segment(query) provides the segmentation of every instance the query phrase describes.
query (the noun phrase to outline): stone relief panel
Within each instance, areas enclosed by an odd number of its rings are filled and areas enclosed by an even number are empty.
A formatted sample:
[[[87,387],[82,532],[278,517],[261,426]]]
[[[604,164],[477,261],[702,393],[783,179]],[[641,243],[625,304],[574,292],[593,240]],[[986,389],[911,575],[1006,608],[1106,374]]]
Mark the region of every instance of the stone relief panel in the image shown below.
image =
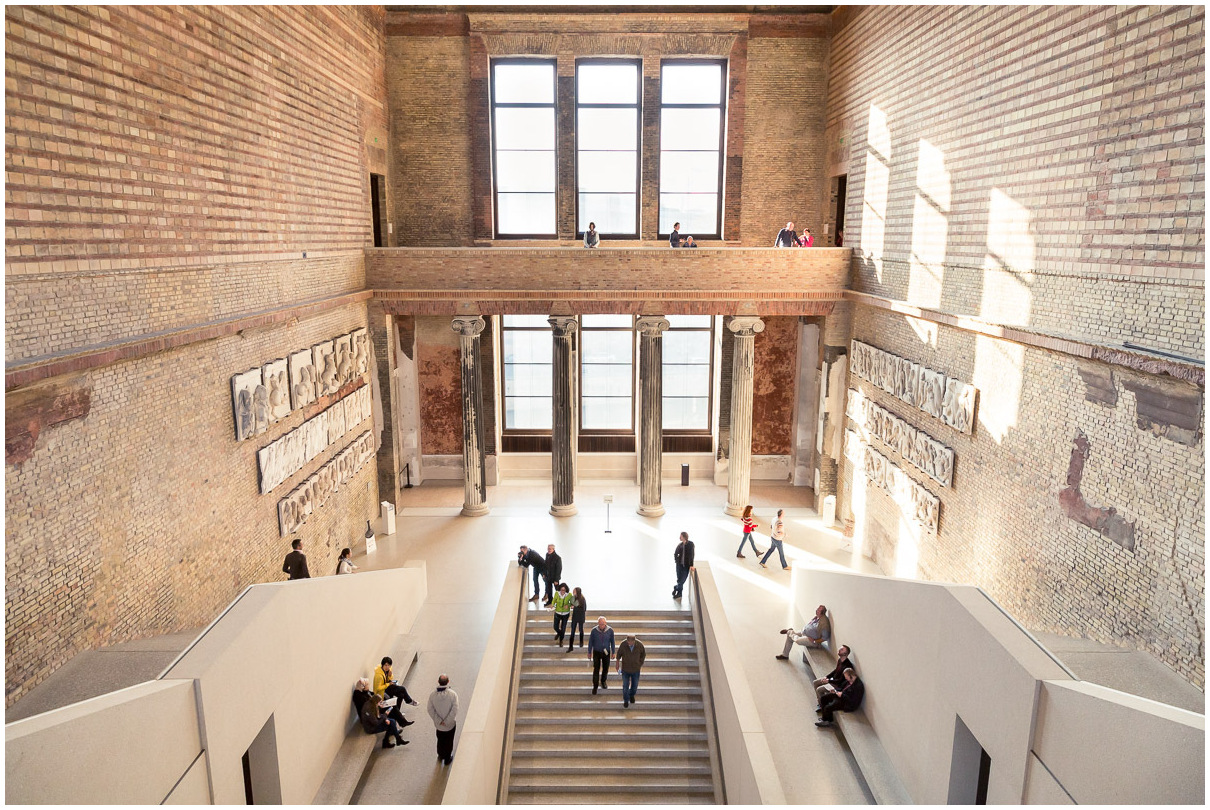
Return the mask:
[[[284,358],[266,363],[263,367],[263,379],[267,390],[270,422],[275,423],[288,416],[292,409],[289,392],[289,383],[288,360]]]
[[[360,375],[366,373],[369,369],[369,360],[370,352],[368,330],[363,327],[352,332],[352,340],[354,375]]]
[[[232,395],[236,437],[238,442],[264,431],[267,426],[267,409],[268,397],[262,382],[262,371],[258,368],[234,375],[232,379]],[[257,408],[258,390],[265,401],[264,428],[257,430]]]
[[[977,390],[974,386],[861,342],[853,340],[850,367],[855,375],[875,385],[906,404],[916,407],[927,414],[964,433],[972,434],[974,426]]]
[[[278,502],[279,528],[282,537],[286,537],[298,531],[309,516],[317,510],[367,463],[374,458],[375,451],[372,431],[365,431],[342,451]]]
[[[846,415],[864,431],[864,437],[872,436],[895,451],[905,460],[943,486],[951,487],[955,455],[954,451],[885,409],[866,397],[858,389],[848,389]]]
[[[336,338],[334,342],[334,352],[338,385],[337,388],[341,387],[351,380],[354,375],[354,367],[352,353],[352,335],[348,334]]]
[[[372,403],[370,386],[362,386],[340,401],[257,452],[261,495],[270,492],[339,440],[350,427],[354,427],[371,415]],[[349,421],[350,415],[357,421]]]
[[[334,352],[334,341],[327,341],[312,347],[313,361],[316,372],[317,388],[317,396],[325,396],[333,393],[340,388],[336,368],[336,360]]]
[[[316,389],[316,378],[313,360],[313,353],[309,348],[294,353],[289,356],[289,369],[292,407],[296,410],[314,402],[317,398]]]
[[[890,495],[904,516],[935,534],[939,528],[940,499],[916,482],[893,462],[866,444],[856,431],[848,430],[845,437],[845,455],[859,467],[870,482]]]

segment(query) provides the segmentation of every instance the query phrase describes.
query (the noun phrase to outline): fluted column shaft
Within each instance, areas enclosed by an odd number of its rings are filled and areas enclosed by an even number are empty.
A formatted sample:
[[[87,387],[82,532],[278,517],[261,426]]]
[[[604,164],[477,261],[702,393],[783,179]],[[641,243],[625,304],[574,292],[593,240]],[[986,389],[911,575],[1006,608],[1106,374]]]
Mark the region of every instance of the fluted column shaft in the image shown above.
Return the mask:
[[[482,377],[480,370],[480,336],[485,327],[485,320],[477,315],[464,315],[452,318],[451,329],[459,334],[461,369],[461,383],[463,418],[464,494],[463,515],[476,516],[487,514],[489,510],[486,499],[485,454]]]
[[[754,339],[756,334],[764,330],[765,324],[757,316],[737,316],[730,319],[729,328],[735,335],[732,374],[730,418],[731,422],[730,455],[728,466],[728,500],[725,512],[730,515],[740,516],[748,502],[750,493],[754,371]]]
[[[659,315],[639,316],[636,324],[640,334],[639,371],[641,398],[640,431],[640,504],[636,512],[645,516],[659,516],[665,513],[662,501],[662,334],[670,325],[667,319]]]
[[[576,414],[574,355],[571,345],[578,325],[573,315],[551,315],[548,320],[552,327],[553,352],[552,363],[552,503],[550,514],[558,516],[574,515],[578,510],[574,503]]]

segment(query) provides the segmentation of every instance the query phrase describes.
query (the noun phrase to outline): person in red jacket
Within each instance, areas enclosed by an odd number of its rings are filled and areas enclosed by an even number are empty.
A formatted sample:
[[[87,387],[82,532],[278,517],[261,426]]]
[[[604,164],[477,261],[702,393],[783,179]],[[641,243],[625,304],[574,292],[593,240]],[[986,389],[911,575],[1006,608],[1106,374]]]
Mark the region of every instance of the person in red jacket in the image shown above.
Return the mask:
[[[759,524],[752,513],[753,509],[752,505],[747,505],[742,515],[743,529],[743,535],[736,554],[737,558],[745,558],[742,553],[745,543],[751,543],[754,554],[759,555],[762,553],[756,546],[753,534]]]
[[[814,239],[809,229],[804,229],[803,234],[798,239],[798,247],[813,247]]]

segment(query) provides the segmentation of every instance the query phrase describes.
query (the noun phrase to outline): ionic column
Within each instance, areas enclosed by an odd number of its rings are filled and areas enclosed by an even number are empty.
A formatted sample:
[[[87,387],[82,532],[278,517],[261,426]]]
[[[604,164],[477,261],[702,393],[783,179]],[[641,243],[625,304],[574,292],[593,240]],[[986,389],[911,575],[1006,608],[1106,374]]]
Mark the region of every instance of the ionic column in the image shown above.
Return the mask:
[[[487,514],[484,441],[483,392],[480,368],[480,336],[485,326],[485,320],[477,315],[460,315],[452,318],[451,329],[459,334],[461,369],[461,382],[463,417],[464,497],[463,515],[478,516]]]
[[[551,315],[548,320],[552,327],[553,352],[552,368],[552,503],[550,514],[557,516],[568,516],[576,514],[578,510],[574,503],[576,414],[575,373],[572,341],[577,328],[575,317],[571,315]]]
[[[756,334],[763,331],[766,325],[757,316],[734,316],[728,326],[735,336],[732,375],[730,421],[731,419],[730,455],[728,469],[728,501],[725,511],[727,515],[740,516],[748,502],[750,492],[754,370],[754,339]]]
[[[669,328],[669,321],[661,315],[646,315],[638,318],[636,324],[640,333],[639,372],[641,391],[640,437],[640,503],[637,513],[645,516],[660,516],[666,512],[662,504],[662,332]]]

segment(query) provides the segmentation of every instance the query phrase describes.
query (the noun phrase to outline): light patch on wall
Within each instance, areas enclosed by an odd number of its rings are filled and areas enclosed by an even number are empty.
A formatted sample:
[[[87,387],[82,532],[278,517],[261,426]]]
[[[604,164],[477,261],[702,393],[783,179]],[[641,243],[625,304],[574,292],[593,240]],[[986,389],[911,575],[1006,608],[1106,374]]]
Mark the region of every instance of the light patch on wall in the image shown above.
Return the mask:
[[[935,322],[928,321],[910,316],[905,316],[905,320],[909,326],[922,342],[934,348],[937,346],[937,339],[938,327]]]
[[[980,392],[978,412],[978,423],[998,444],[1002,444],[1010,428],[1016,427],[1020,404],[1025,346],[978,334],[976,338],[974,371],[972,383]]]
[[[858,558],[864,554],[864,539],[866,535],[866,526],[867,492],[868,480],[859,466],[850,459],[848,463],[853,464],[852,487],[852,493],[849,500],[854,523],[852,542],[854,558]]]
[[[917,305],[927,307],[940,307],[941,301],[950,209],[951,177],[945,166],[944,153],[922,138],[919,142],[916,185],[917,189],[913,211],[912,239],[909,274],[908,300]]]
[[[989,207],[988,250],[985,258],[981,316],[994,322],[1012,325],[1028,325],[1032,307],[1032,285],[1037,246],[1032,231],[1032,216],[1026,208],[998,189],[992,189]]]
[[[871,104],[867,136],[867,146],[861,232],[861,249],[874,266],[878,281],[882,282],[886,214],[889,189],[889,167],[891,138],[885,114],[877,107]]]
[[[919,569],[920,527],[901,516],[898,521],[898,534],[895,558],[895,576],[900,578],[917,579]]]

